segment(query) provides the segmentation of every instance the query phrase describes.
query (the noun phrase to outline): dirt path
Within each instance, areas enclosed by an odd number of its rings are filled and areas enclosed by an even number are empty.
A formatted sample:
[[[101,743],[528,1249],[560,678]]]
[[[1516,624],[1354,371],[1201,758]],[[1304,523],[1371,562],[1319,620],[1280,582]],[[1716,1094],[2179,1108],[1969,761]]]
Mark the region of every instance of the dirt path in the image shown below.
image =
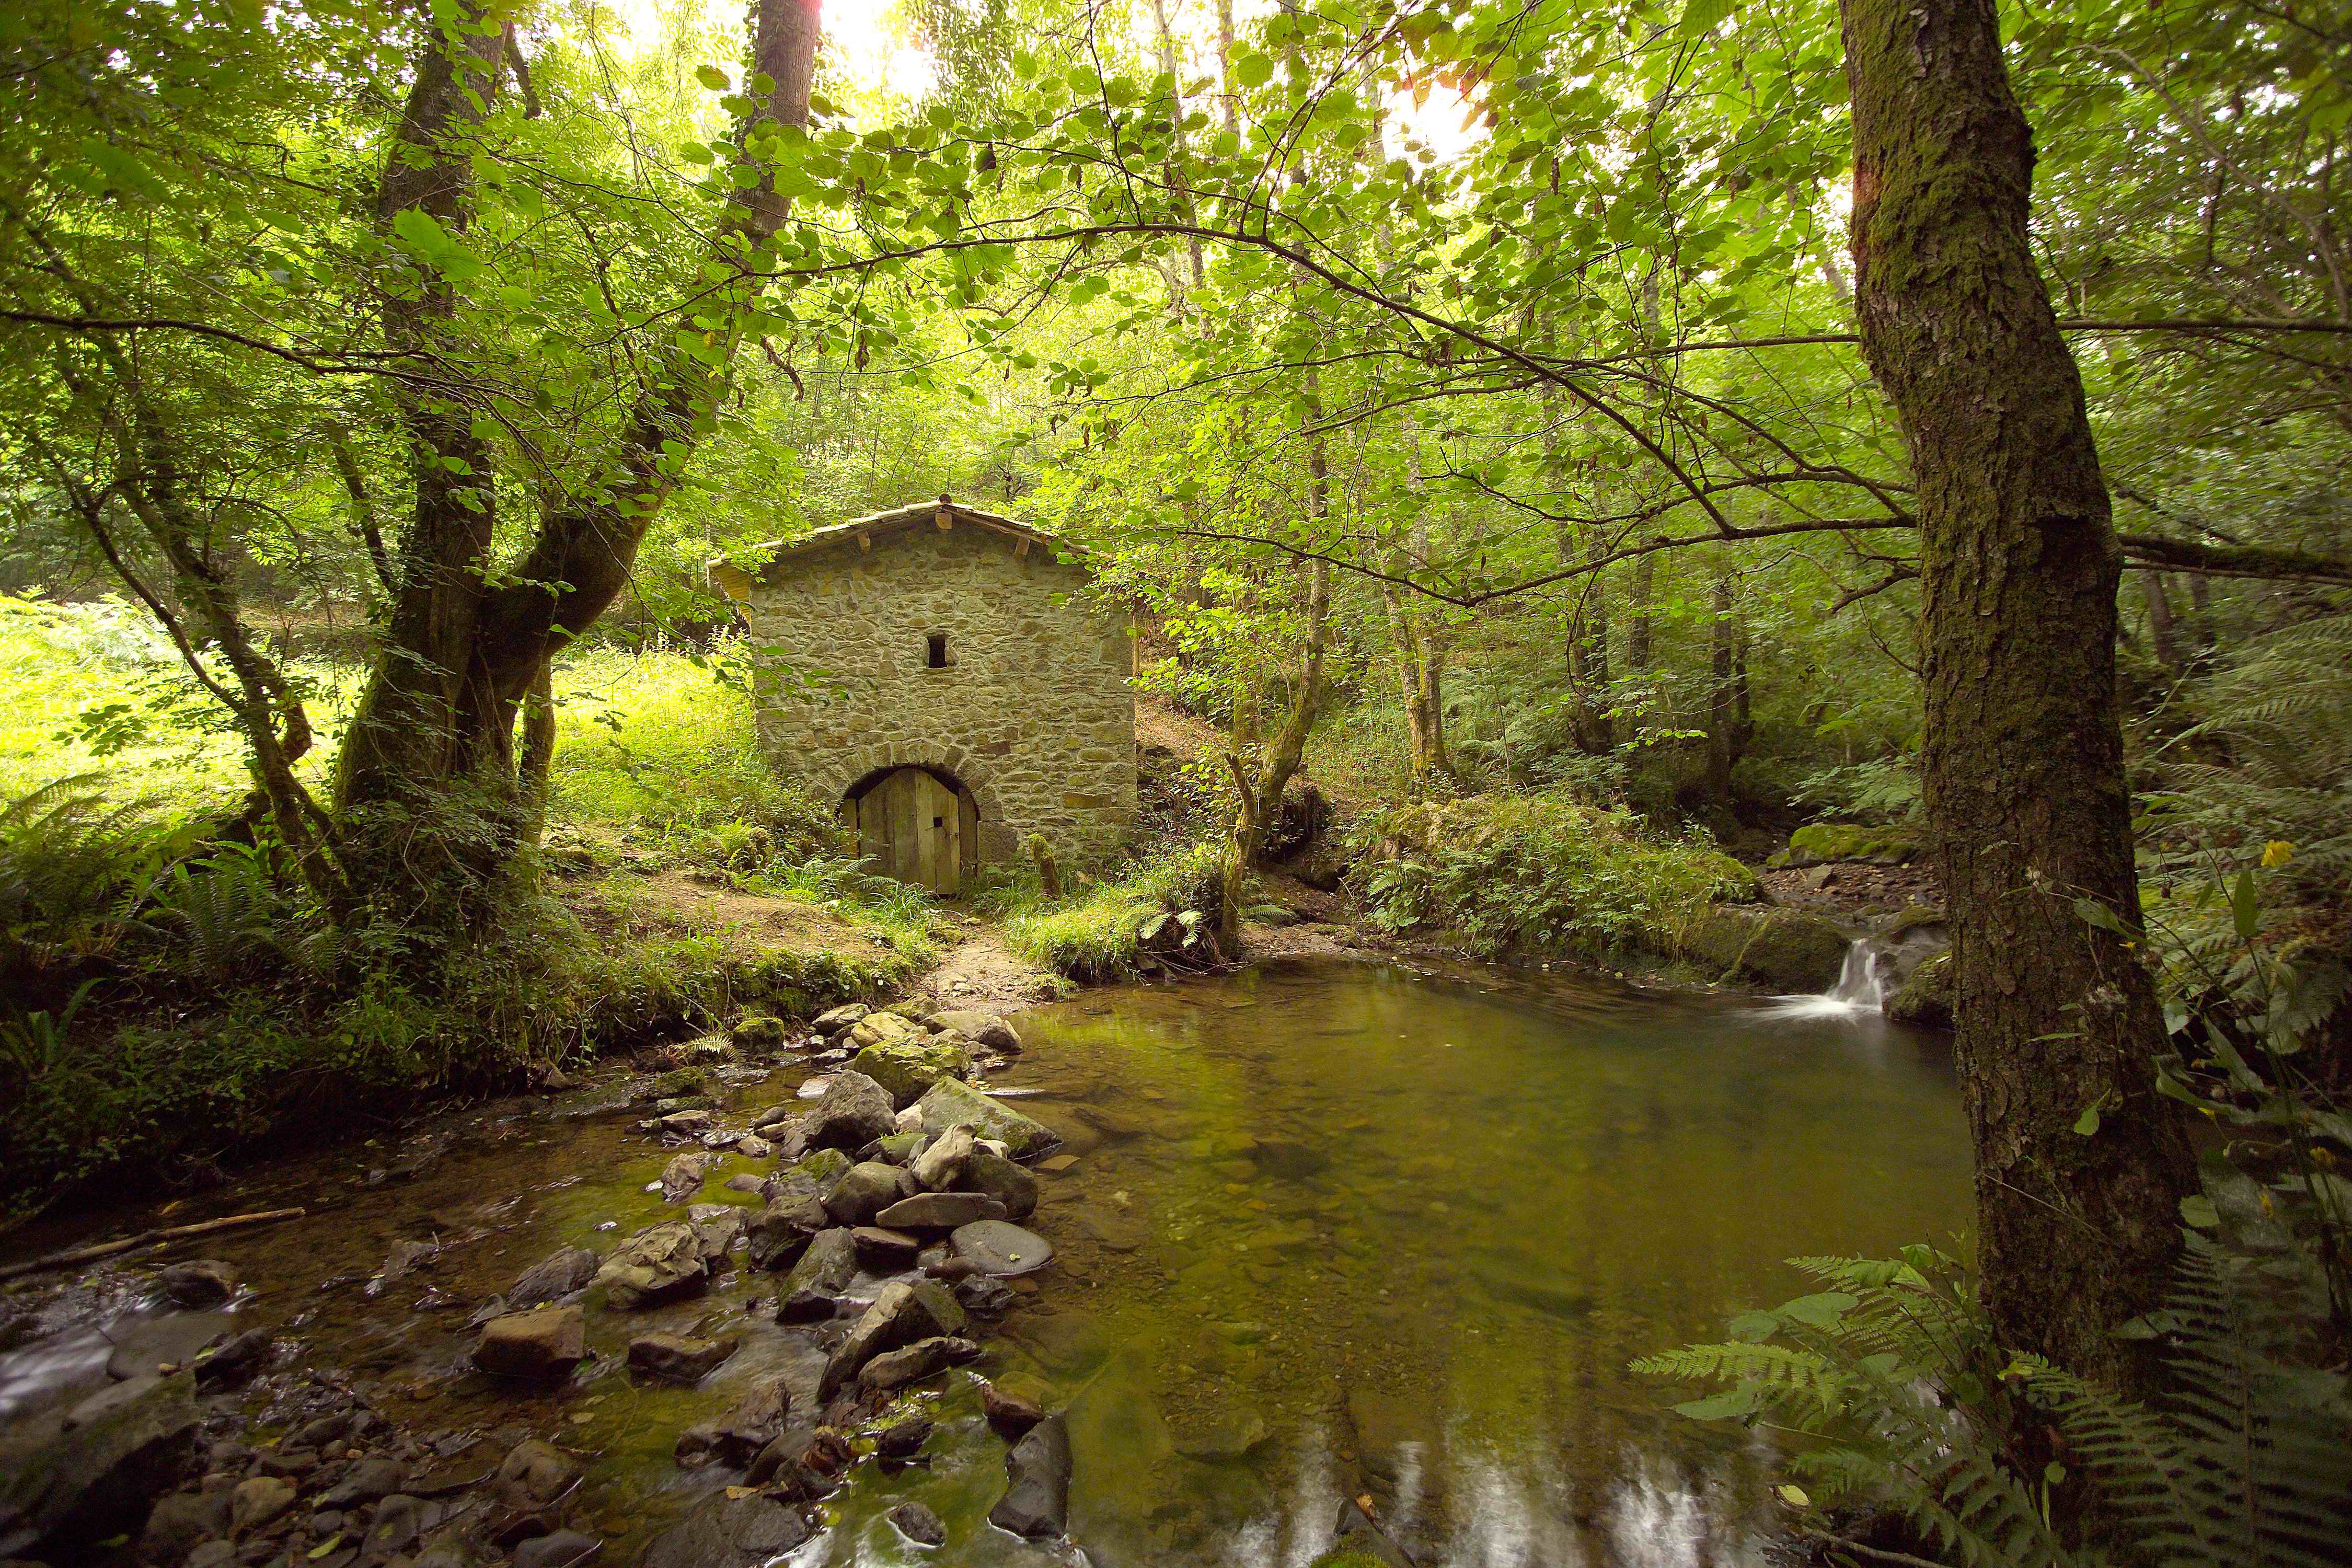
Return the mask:
[[[947,952],[941,963],[915,984],[911,994],[940,1008],[971,1007],[1001,1013],[1013,1012],[1058,996],[1062,985],[1051,973],[1012,951],[997,929],[976,921],[965,928],[964,939]]]

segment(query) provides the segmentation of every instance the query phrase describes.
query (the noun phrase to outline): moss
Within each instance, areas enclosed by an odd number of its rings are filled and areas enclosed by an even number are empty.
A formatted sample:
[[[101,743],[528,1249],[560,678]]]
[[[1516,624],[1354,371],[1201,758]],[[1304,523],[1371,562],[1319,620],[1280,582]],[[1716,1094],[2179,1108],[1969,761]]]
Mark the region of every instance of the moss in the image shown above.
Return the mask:
[[[1881,826],[1845,823],[1803,825],[1791,833],[1789,848],[1773,856],[1769,864],[1774,867],[1807,867],[1840,861],[1858,861],[1884,865],[1902,865],[1916,858],[1924,849],[1923,835],[1916,825],[1904,824]]]
[[[1950,952],[1945,952],[1925,960],[1885,1005],[1885,1011],[1889,1019],[1916,1026],[1950,1027],[1956,997],[1956,978]]]
[[[1314,1560],[1309,1568],[1389,1568],[1381,1559],[1370,1552],[1345,1547],[1339,1547],[1327,1552]]]
[[[1680,941],[1681,955],[1714,972],[1716,976],[1761,984],[1784,993],[1807,994],[1824,991],[1838,979],[1851,941],[1840,928],[1820,918],[1788,909],[1719,910],[1707,910],[1685,927]]]

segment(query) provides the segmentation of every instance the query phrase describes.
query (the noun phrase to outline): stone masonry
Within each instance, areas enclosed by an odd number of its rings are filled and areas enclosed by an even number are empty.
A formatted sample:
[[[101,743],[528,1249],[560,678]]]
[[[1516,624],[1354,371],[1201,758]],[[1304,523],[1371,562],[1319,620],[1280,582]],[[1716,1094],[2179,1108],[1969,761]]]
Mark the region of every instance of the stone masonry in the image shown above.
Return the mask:
[[[919,765],[953,777],[977,803],[982,865],[1016,859],[1024,836],[1039,833],[1067,864],[1102,863],[1122,847],[1134,823],[1137,791],[1131,639],[1126,616],[1092,598],[1086,569],[1061,562],[1050,535],[942,499],[826,529],[776,553],[756,576],[722,564],[712,574],[739,604],[754,653],[760,744],[779,772],[829,803],[892,767]]]

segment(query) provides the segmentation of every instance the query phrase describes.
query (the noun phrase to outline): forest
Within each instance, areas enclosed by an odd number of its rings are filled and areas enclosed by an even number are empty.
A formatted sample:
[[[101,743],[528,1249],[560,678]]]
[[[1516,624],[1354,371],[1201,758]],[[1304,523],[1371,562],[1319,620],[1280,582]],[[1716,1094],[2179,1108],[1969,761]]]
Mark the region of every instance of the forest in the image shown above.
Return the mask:
[[[2352,12],[2291,0],[18,0],[0,27],[0,1565],[967,1564],[2321,1564],[2352,1554],[2352,298],[2336,160],[2352,161]]]

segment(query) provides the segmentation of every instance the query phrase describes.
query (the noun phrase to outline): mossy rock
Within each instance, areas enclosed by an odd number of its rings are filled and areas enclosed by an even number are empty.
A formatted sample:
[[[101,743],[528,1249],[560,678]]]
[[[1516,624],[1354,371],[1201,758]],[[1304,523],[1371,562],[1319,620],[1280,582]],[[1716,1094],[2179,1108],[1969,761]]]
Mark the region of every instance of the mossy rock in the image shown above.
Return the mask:
[[[1033,1119],[960,1082],[943,1079],[933,1086],[921,1099],[922,1129],[926,1133],[940,1134],[957,1125],[970,1125],[978,1138],[1003,1142],[1013,1158],[1025,1161],[1060,1145],[1061,1136]]]
[[[681,1068],[662,1074],[653,1079],[639,1091],[635,1098],[640,1103],[667,1099],[694,1097],[710,1097],[713,1086],[708,1081],[704,1070],[698,1068]]]
[[[752,1050],[773,1050],[782,1047],[788,1029],[783,1019],[769,1014],[751,1014],[739,1018],[730,1028],[731,1039],[740,1047]]]
[[[1887,921],[1878,933],[1883,940],[1892,942],[1915,931],[1931,927],[1942,927],[1948,920],[1943,909],[1929,905],[1913,905],[1907,907]]]
[[[1916,825],[1902,824],[1880,826],[1846,823],[1809,824],[1791,832],[1789,848],[1773,856],[1768,863],[1774,868],[1815,866],[1828,863],[1858,861],[1888,866],[1906,864],[1925,850],[1922,830]]]
[[[891,1098],[895,1109],[903,1109],[919,1100],[933,1085],[943,1080],[961,1080],[970,1070],[970,1057],[962,1037],[914,1032],[868,1045],[851,1060],[849,1068],[873,1079]]]
[[[1923,962],[1908,979],[1885,1005],[1885,1016],[1895,1022],[1925,1026],[1949,1027],[1953,1021],[1953,1009],[1956,997],[1956,978],[1950,952],[1938,953]]]
[[[1683,932],[1680,955],[1717,973],[1719,976],[1761,984],[1789,994],[1823,992],[1838,980],[1851,939],[1829,921],[1790,909],[1717,906],[1699,914]]]
[[[1350,1547],[1338,1547],[1327,1552],[1314,1560],[1309,1568],[1390,1568],[1382,1559],[1370,1552]]]

